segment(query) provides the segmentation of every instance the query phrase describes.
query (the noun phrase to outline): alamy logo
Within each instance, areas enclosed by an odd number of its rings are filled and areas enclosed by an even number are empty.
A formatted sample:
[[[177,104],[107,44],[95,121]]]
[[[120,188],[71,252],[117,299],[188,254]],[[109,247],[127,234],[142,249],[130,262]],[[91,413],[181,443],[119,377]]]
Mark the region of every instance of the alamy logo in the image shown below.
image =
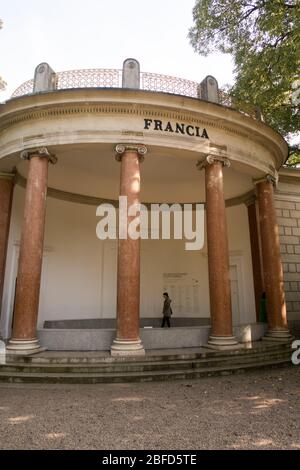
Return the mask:
[[[294,340],[292,344],[292,349],[293,349],[297,350],[292,354],[291,360],[294,365],[299,365],[300,363],[300,340]]]
[[[145,205],[140,203],[128,205],[127,196],[119,196],[119,211],[110,203],[101,204],[97,209],[96,215],[102,218],[97,224],[96,233],[98,238],[102,240],[110,239],[114,240],[118,238],[121,239],[167,239],[187,240],[185,244],[185,249],[189,251],[202,249],[204,245],[204,204],[151,204],[150,209]],[[173,228],[171,223],[173,218]]]

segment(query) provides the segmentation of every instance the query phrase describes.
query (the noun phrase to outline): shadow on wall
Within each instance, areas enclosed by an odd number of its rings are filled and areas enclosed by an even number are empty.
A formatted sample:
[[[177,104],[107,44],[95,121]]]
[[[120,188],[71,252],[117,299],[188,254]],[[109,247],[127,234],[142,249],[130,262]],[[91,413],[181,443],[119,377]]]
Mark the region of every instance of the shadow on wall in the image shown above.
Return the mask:
[[[106,319],[89,319],[59,320],[44,321],[44,329],[97,329],[116,328],[116,319],[112,318]],[[172,327],[178,327],[205,326],[210,325],[210,318],[184,317],[172,317]],[[140,327],[151,327],[157,328],[161,326],[162,317],[157,317],[155,318],[140,318]]]

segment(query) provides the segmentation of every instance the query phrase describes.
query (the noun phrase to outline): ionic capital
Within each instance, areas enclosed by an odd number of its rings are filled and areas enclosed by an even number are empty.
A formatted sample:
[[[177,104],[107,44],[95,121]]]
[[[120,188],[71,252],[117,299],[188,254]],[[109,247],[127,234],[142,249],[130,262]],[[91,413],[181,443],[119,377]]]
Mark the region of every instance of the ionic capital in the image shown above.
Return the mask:
[[[210,165],[214,163],[220,163],[225,167],[230,167],[231,163],[229,159],[227,157],[221,156],[211,155],[207,155],[203,160],[199,160],[196,165],[198,166],[196,167],[200,170],[204,169],[207,165]]]
[[[39,157],[48,159],[50,163],[54,164],[58,161],[57,160],[56,156],[50,153],[46,147],[43,147],[35,149],[22,151],[20,157],[25,160],[29,160],[34,157]]]
[[[264,182],[266,181],[272,184],[276,188],[278,184],[278,172],[274,172],[276,173],[274,175],[270,174],[268,174],[261,178],[255,179],[253,179],[253,183],[255,186],[262,182]]]
[[[115,148],[116,155],[115,156],[117,161],[121,161],[123,156],[126,152],[136,152],[138,155],[140,161],[143,161],[145,156],[147,152],[147,148],[145,145],[141,145],[137,144],[138,145],[130,144],[118,144]]]

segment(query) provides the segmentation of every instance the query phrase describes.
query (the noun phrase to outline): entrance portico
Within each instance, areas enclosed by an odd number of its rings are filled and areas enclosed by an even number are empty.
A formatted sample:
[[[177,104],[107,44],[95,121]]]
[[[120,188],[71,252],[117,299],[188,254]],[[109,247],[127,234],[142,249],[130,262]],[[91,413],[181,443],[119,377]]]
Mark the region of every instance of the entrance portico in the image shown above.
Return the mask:
[[[108,295],[105,278],[115,265],[110,260],[117,259],[116,317],[118,329],[110,351],[115,355],[144,355],[144,349],[140,336],[140,286],[142,281],[142,314],[146,304],[158,317],[161,311],[151,306],[153,295],[161,302],[160,294],[169,278],[175,296],[180,292],[174,311],[186,308],[193,302],[192,311],[198,314],[202,308],[198,300],[204,304],[209,290],[210,306],[206,309],[212,327],[208,345],[215,348],[235,347],[238,342],[233,333],[232,306],[232,287],[230,279],[230,259],[239,257],[243,280],[251,273],[250,246],[249,230],[246,250],[237,249],[238,232],[234,226],[247,212],[245,204],[257,191],[265,287],[270,311],[267,337],[276,340],[288,339],[277,224],[274,206],[273,185],[268,181],[261,181],[266,176],[273,181],[286,156],[287,148],[282,138],[266,125],[227,107],[197,98],[142,90],[137,87],[58,90],[18,97],[5,103],[0,114],[0,129],[3,145],[0,156],[1,171],[9,172],[16,166],[17,181],[27,181],[21,243],[17,244],[18,227],[14,226],[9,250],[19,245],[19,267],[14,308],[3,306],[1,321],[14,321],[9,347],[10,351],[33,351],[39,348],[36,334],[42,269],[46,190],[49,185],[50,211],[46,234],[63,261],[62,247],[69,253],[64,262],[49,265],[46,288],[52,293],[42,308],[54,315],[56,309],[62,320],[69,297],[75,296],[81,305],[82,316],[93,302],[84,298],[84,290],[92,291],[91,283],[75,286],[75,272],[71,291],[65,290],[65,299],[60,298],[58,284],[67,285],[63,272],[74,261],[67,245],[74,242],[62,228],[74,226],[80,242],[79,216],[71,217],[66,205],[82,214],[104,201],[116,205],[118,194],[127,196],[130,203],[190,203],[203,202],[206,207],[207,242],[201,254],[190,253],[182,254],[175,245],[167,268],[161,271],[161,284],[155,284],[155,266],[147,279],[147,264],[140,263],[140,252],[150,260],[153,255],[150,241],[143,244],[138,240],[119,240],[118,246],[105,244],[101,262],[107,273],[102,278],[101,302],[105,309],[112,308],[113,300],[108,307],[103,298]],[[252,324],[255,317],[253,279],[244,283],[244,295],[251,295],[253,316],[245,320]],[[197,273],[197,267],[189,268],[200,255],[208,267],[207,278]],[[169,248],[161,248],[154,264],[159,262]],[[116,147],[121,163],[119,168],[113,160]],[[60,240],[65,237],[63,245],[55,235],[61,223]],[[59,162],[48,170],[49,161],[54,162],[54,154]],[[240,297],[240,315],[247,308]],[[22,161],[18,158],[25,151],[29,161]],[[157,121],[171,123],[159,129]],[[157,123],[145,128],[145,120]],[[147,150],[147,157],[141,166],[140,160]],[[90,308],[96,319],[97,309]],[[13,280],[13,270],[6,266]],[[179,284],[178,278],[184,279],[185,284]],[[119,172],[121,176],[120,191],[118,181]],[[226,220],[230,212],[231,224]],[[234,215],[234,207],[240,212]],[[16,206],[15,213],[21,212]]]

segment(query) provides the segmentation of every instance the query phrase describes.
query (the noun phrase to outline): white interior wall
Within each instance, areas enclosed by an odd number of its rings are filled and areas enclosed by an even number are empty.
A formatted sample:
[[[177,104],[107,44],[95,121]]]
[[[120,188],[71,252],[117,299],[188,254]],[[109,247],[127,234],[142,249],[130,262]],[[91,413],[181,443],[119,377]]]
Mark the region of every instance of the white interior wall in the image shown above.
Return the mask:
[[[100,241],[96,236],[96,225],[99,220],[96,216],[96,207],[48,198],[46,223],[45,244],[38,328],[42,327],[45,320],[96,318],[108,318],[115,317],[116,305],[116,279],[117,241]],[[184,251],[184,241],[176,240],[141,240],[141,317],[161,316],[163,289],[168,288],[173,299],[173,315],[209,317],[209,297],[206,244],[202,251]],[[239,311],[238,322],[255,322],[255,310],[247,210],[245,206],[237,206],[227,209],[227,219],[229,239],[230,260],[237,276],[239,296],[234,302]],[[11,227],[10,231],[1,320],[1,332],[6,338],[10,333],[11,316],[13,309],[14,286],[17,269],[17,261],[24,201],[25,190],[17,185],[14,195]]]

